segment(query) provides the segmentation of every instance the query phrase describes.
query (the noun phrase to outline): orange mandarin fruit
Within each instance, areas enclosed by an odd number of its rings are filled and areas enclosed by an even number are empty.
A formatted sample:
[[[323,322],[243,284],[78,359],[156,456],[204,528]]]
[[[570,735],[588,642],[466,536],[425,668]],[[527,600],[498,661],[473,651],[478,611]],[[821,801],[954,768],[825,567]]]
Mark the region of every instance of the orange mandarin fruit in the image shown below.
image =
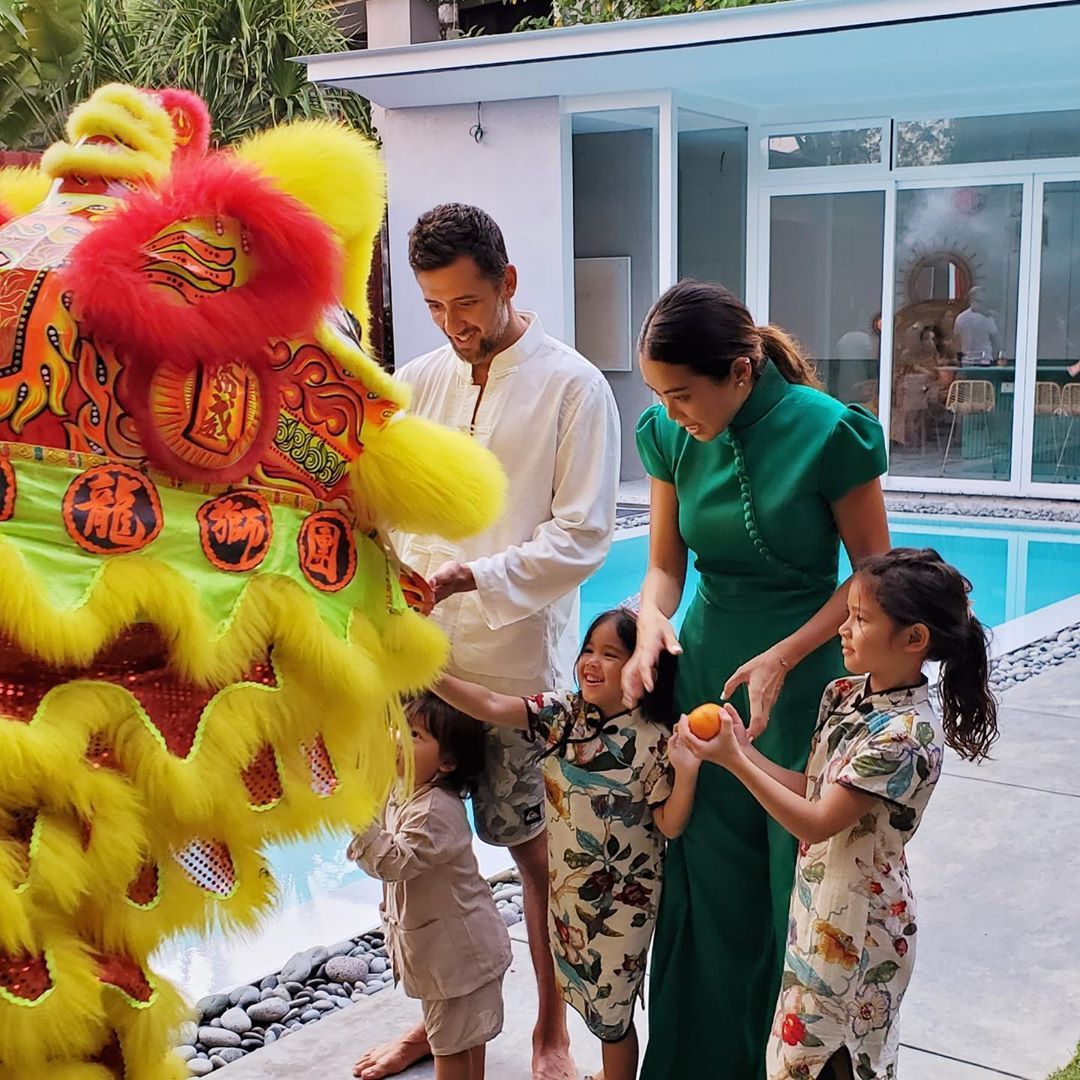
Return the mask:
[[[719,733],[721,724],[721,707],[713,703],[706,703],[694,709],[688,716],[688,724],[691,732],[698,738],[702,740],[710,740]]]

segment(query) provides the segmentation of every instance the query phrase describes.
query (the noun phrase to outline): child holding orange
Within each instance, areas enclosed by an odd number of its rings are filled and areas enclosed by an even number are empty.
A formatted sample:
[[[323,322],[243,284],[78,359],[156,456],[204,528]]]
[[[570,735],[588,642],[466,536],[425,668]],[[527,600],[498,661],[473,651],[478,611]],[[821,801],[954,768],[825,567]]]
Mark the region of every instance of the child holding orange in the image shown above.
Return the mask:
[[[985,756],[997,735],[995,703],[988,686],[989,669],[985,631],[968,606],[969,583],[933,550],[898,549],[862,562],[849,587],[847,619],[840,630],[845,666],[856,678],[836,680],[825,690],[806,774],[778,767],[750,745],[743,723],[731,705],[723,708],[718,732],[707,741],[697,738],[684,720],[677,729],[697,756],[727,768],[774,818],[800,840],[782,987],[767,1052],[768,1079],[894,1080],[899,1040],[897,1015],[914,963],[918,922],[904,854],[940,774],[944,744],[975,761]],[[931,707],[923,663],[940,660],[941,721]]]

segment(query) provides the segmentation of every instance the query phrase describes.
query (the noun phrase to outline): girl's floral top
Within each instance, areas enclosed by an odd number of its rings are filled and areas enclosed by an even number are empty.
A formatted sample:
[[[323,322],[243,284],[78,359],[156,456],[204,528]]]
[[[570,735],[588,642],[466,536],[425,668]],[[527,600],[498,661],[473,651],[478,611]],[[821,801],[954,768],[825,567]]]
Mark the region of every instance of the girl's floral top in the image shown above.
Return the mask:
[[[654,822],[651,808],[664,802],[672,791],[673,773],[665,752],[670,732],[633,711],[606,720],[575,691],[559,691],[529,699],[530,735],[549,749],[562,746],[543,759],[547,806],[550,889],[549,929],[557,976],[565,999],[582,1015],[592,1032],[604,1040],[619,1039],[627,1031],[641,989],[660,893],[663,838]]]
[[[791,908],[783,982],[768,1050],[768,1080],[810,1080],[839,1048],[847,1046],[858,1080],[895,1080],[899,1039],[897,1013],[913,967],[916,938],[916,914],[904,849],[915,832],[942,767],[943,735],[929,702],[927,685],[870,694],[866,678],[836,680],[825,691],[807,770],[807,798],[815,802],[836,782],[878,796],[881,801],[851,828],[821,843],[800,845]]]

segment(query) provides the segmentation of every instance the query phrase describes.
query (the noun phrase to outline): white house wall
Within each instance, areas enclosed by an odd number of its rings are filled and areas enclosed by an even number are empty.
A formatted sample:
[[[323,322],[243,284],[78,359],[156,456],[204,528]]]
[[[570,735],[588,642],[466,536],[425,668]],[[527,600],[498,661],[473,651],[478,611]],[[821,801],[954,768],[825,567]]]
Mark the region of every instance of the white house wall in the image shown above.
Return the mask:
[[[378,119],[387,168],[395,361],[400,364],[441,344],[445,340],[432,323],[407,263],[407,234],[419,215],[438,203],[458,201],[478,205],[493,216],[504,232],[510,258],[519,270],[518,306],[538,313],[548,333],[566,339],[568,317],[564,293],[563,198],[561,122],[558,98],[541,98],[483,105],[481,115],[483,137],[478,144],[469,130],[477,123],[477,105],[458,105],[418,109],[391,109]]]

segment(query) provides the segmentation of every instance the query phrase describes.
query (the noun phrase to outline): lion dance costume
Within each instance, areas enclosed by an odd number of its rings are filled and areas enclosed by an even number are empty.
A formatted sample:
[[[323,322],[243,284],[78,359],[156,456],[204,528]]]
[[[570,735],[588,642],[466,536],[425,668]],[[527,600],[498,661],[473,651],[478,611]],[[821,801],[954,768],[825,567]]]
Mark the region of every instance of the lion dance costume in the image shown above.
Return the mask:
[[[48,150],[38,171],[0,174],[0,1076],[8,1080],[176,1080],[188,1070],[170,1051],[172,1033],[186,1015],[178,994],[150,970],[147,958],[165,936],[184,929],[249,925],[270,907],[275,883],[259,851],[265,842],[366,824],[394,781],[402,695],[431,681],[445,657],[445,641],[420,610],[431,600],[381,539],[381,527],[461,537],[486,526],[498,512],[503,478],[493,458],[467,438],[407,415],[405,393],[361,348],[372,247],[383,214],[383,180],[376,152],[367,141],[330,122],[303,122],[271,130],[228,152],[208,152],[209,117],[194,94],[108,86],[71,114],[67,141]]]

